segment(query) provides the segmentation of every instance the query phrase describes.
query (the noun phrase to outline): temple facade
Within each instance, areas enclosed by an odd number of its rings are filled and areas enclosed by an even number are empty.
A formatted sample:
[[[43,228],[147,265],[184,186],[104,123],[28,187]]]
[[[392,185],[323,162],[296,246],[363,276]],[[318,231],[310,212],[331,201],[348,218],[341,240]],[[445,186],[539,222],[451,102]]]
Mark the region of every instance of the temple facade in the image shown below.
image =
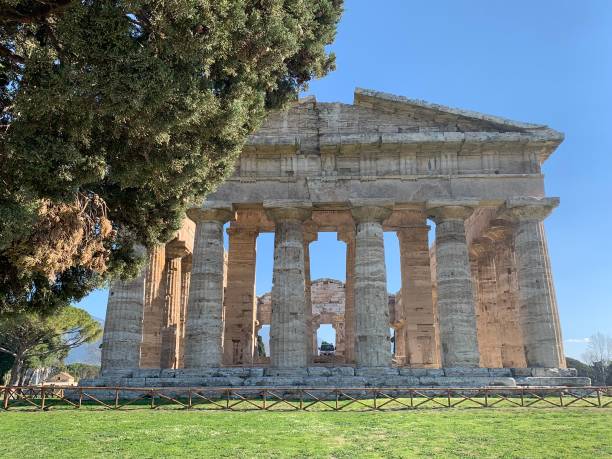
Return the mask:
[[[351,368],[340,374],[418,374],[405,369],[472,369],[481,376],[484,369],[555,369],[555,375],[567,376],[559,319],[543,222],[560,201],[545,194],[541,166],[564,139],[562,134],[543,125],[523,123],[357,88],[353,104],[320,103],[310,96],[271,116],[245,146],[233,176],[202,202],[189,209],[183,227],[172,241],[150,251],[148,267],[134,281],[113,283],[110,290],[102,351],[102,375],[199,375],[212,368],[265,368],[256,375],[271,377],[305,375],[317,363],[314,336],[319,323],[335,323],[339,352],[332,365]],[[320,232],[334,232],[346,246],[346,282],[328,286],[337,293],[335,301],[321,302],[311,284],[309,246]],[[384,231],[398,234],[401,265],[401,290],[389,300],[384,253]],[[258,300],[254,290],[256,257],[274,257],[272,292]],[[264,324],[270,324],[270,353],[263,360],[257,351],[257,333]],[[256,252],[257,236],[265,232],[274,232],[274,253]],[[224,227],[229,237],[229,250],[224,250]],[[435,225],[434,243],[428,241],[429,229]],[[535,370],[522,376],[551,376]],[[510,378],[520,373],[496,372]]]

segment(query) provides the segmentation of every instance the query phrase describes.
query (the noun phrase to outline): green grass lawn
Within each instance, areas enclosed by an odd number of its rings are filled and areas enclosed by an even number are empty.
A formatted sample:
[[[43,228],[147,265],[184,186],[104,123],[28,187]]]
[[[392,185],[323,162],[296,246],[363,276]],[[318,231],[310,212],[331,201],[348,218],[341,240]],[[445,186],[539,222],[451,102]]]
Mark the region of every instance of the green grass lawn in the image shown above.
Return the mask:
[[[465,408],[383,412],[245,412],[154,410],[141,409],[128,411],[56,410],[37,412],[18,410],[0,413],[0,457],[25,459],[35,457],[71,458],[92,457],[272,457],[340,457],[568,457],[575,458],[612,457],[612,409],[588,408],[516,408],[470,409]]]

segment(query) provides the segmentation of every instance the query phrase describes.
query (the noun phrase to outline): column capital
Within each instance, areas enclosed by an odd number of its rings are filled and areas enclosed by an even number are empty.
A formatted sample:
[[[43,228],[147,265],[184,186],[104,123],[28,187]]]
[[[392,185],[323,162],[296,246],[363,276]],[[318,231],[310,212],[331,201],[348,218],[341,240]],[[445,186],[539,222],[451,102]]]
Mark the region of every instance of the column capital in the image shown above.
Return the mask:
[[[394,205],[393,201],[372,199],[354,200],[349,202],[353,218],[357,223],[374,222],[382,223],[385,220],[392,214]]]
[[[558,197],[544,198],[532,198],[524,197],[522,198],[516,198],[508,199],[500,210],[499,217],[513,222],[530,221],[542,221],[558,206],[560,201]]]
[[[469,252],[474,258],[478,259],[488,254],[492,256],[494,247],[492,245],[492,240],[485,238],[478,238],[471,243],[469,248]]]
[[[165,251],[165,255],[166,259],[181,258],[191,253],[191,252],[186,246],[185,242],[178,240],[176,238],[166,244]]]
[[[187,216],[192,220],[196,222],[207,221],[214,221],[224,223],[235,218],[235,212],[232,205],[229,203],[213,201],[211,202],[205,202],[202,207],[194,207],[187,210]]]
[[[249,238],[256,237],[260,231],[258,227],[232,226],[230,225],[226,231],[229,237],[238,236],[242,236],[246,238],[249,237]]]
[[[307,201],[285,200],[272,200],[263,202],[263,206],[267,216],[275,222],[286,220],[293,220],[304,221],[311,217],[312,211],[312,203]]]
[[[428,217],[433,219],[437,223],[449,220],[465,220],[470,217],[474,210],[479,204],[479,200],[469,199],[462,199],[459,200],[428,201],[426,207]]]
[[[429,225],[424,225],[420,226],[408,227],[403,227],[396,229],[396,233],[400,242],[404,242],[408,243],[415,242],[421,242],[424,238],[427,239],[430,228]]]

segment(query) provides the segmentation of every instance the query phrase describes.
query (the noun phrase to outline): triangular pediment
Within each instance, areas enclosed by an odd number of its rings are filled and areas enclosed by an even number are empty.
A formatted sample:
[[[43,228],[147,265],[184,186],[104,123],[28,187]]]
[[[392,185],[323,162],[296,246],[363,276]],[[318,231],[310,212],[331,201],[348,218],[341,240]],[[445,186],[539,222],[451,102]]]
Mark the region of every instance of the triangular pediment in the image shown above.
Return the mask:
[[[254,146],[266,146],[287,147],[306,152],[320,151],[321,147],[355,144],[409,144],[433,142],[459,142],[468,141],[473,143],[498,142],[538,142],[549,154],[563,139],[563,135],[544,125],[519,122],[481,113],[453,108],[366,89],[356,88],[353,104],[318,102],[311,96],[297,101],[284,110],[271,113],[259,131],[250,138],[249,145]]]

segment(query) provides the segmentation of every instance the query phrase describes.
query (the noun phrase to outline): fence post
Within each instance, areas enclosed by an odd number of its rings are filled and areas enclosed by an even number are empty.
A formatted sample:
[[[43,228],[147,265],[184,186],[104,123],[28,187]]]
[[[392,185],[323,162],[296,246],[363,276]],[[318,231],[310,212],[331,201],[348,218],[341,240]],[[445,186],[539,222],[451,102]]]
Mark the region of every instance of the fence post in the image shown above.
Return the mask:
[[[45,410],[45,400],[46,390],[44,386],[41,386],[41,410]]]
[[[4,410],[8,410],[9,406],[9,402],[10,390],[8,386],[4,388],[4,395],[3,406]]]
[[[598,403],[598,407],[602,408],[601,395],[601,388],[597,387],[599,388],[596,388],[597,397]]]

